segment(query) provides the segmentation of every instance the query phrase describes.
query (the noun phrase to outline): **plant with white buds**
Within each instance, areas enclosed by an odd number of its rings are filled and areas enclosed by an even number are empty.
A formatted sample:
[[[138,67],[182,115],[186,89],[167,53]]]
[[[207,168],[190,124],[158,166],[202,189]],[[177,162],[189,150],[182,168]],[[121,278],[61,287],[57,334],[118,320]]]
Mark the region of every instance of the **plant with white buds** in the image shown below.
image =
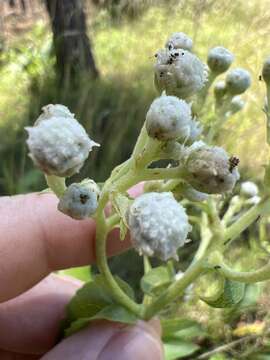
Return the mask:
[[[146,115],[146,129],[150,137],[161,140],[170,140],[180,138],[187,138],[190,134],[191,112],[190,105],[183,100],[178,99],[177,97],[171,96],[162,95],[162,96],[154,100],[149,109]]]
[[[212,194],[225,194],[232,191],[239,177],[237,166],[240,159],[228,155],[223,148],[211,145],[219,133],[223,134],[222,126],[231,115],[243,107],[242,99],[234,95],[242,94],[251,84],[249,72],[242,69],[234,69],[227,74],[225,82],[216,82],[214,90],[214,107],[210,102],[206,112],[202,111],[216,75],[226,71],[231,64],[234,55],[222,47],[213,48],[208,55],[208,65],[211,71],[208,82],[206,67],[195,54],[191,53],[192,41],[184,33],[174,33],[169,38],[164,49],[158,51],[154,68],[155,84],[159,92],[166,92],[152,102],[146,115],[146,119],[130,158],[115,168],[108,179],[100,187],[92,180],[86,180],[66,186],[64,177],[71,176],[81,169],[93,146],[99,146],[88,135],[67,107],[58,104],[46,106],[34,125],[27,128],[29,135],[27,142],[32,159],[45,174],[47,183],[59,199],[58,210],[74,219],[94,218],[96,225],[95,249],[97,265],[101,274],[93,278],[90,284],[79,290],[69,305],[66,334],[71,334],[94,319],[104,319],[132,324],[138,319],[149,320],[183,295],[185,290],[203,274],[209,271],[213,272],[223,281],[216,298],[201,298],[213,307],[235,306],[244,297],[245,283],[270,279],[270,264],[257,271],[241,272],[231,269],[224,260],[226,247],[260,216],[270,214],[270,164],[267,165],[263,191],[260,199],[257,186],[250,182],[243,182],[239,195],[235,196],[228,202],[228,196],[213,196]],[[120,240],[130,239],[135,249],[144,256],[145,274],[141,280],[141,287],[145,294],[143,305],[135,302],[130,288],[120,279],[111,274],[107,260],[106,241],[112,233],[119,233]],[[181,253],[181,248],[188,243],[187,236],[192,229],[188,220],[195,226],[190,238],[194,240],[200,235],[200,244],[186,272],[175,274],[180,267],[172,261],[154,268],[146,256],[155,256],[165,262],[171,259],[177,260]],[[267,102],[264,110],[267,116],[268,141],[270,145],[270,117],[269,110],[270,94],[269,67],[270,61],[266,60],[263,69],[263,77],[267,84]],[[144,181],[144,193],[134,198],[128,192],[129,188]],[[193,103],[185,101],[194,95]]]
[[[58,204],[58,210],[67,215],[75,219],[80,220],[88,218],[93,215],[96,211],[98,206],[98,199],[100,191],[96,183],[92,180],[86,180],[81,183],[74,183],[69,186],[68,187],[61,198]]]
[[[250,73],[246,70],[241,68],[237,68],[232,70],[227,74],[226,79],[226,88],[228,92],[232,95],[236,95],[244,93],[250,86],[251,84],[251,80]]]
[[[157,61],[154,67],[155,71],[155,84],[158,91],[161,92],[165,90],[167,94],[177,96],[183,99],[187,99],[202,89],[207,80],[207,74],[208,76],[206,65],[202,63],[200,59],[195,55],[186,50],[181,49],[165,50],[165,52],[163,49],[157,52]]]
[[[207,63],[210,69],[213,73],[218,75],[219,74],[223,73],[228,70],[234,59],[234,55],[228,50],[223,47],[219,46],[214,48],[213,48],[209,51],[207,59]]]
[[[128,223],[132,242],[135,248],[142,254],[158,257],[165,261],[171,258],[177,259],[177,251],[179,247],[184,246],[188,234],[191,230],[185,210],[174,198],[171,193],[163,192],[165,193],[147,193],[142,195],[135,199],[128,211]]]
[[[186,50],[191,51],[193,46],[193,42],[191,38],[183,32],[178,32],[171,34],[167,40],[165,46],[167,48],[170,50],[175,49],[182,49]]]
[[[79,171],[83,165],[93,147],[100,145],[90,139],[84,129],[69,111],[67,108],[61,105],[50,105],[43,108],[44,114],[41,115],[33,127],[26,127],[29,136],[27,140],[27,144],[30,152],[29,155],[37,166],[45,173],[49,175],[55,175],[61,177],[66,177],[71,176]]]

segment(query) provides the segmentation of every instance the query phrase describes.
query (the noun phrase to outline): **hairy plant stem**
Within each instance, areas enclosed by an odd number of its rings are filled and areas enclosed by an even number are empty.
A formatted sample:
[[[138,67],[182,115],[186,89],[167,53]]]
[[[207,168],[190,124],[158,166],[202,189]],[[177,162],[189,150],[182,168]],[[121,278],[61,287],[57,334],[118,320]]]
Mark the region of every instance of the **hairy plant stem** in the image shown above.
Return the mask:
[[[45,175],[46,180],[47,184],[51,190],[55,193],[55,195],[59,198],[63,195],[66,189],[65,180],[65,178],[56,176],[54,175]]]
[[[136,303],[128,296],[126,294],[119,286],[115,280],[110,270],[107,262],[106,249],[106,240],[108,231],[107,230],[106,222],[102,206],[97,213],[96,238],[96,251],[97,265],[101,273],[104,277],[110,290],[112,295],[117,302],[128,309],[139,317],[143,316],[142,315],[142,306]]]

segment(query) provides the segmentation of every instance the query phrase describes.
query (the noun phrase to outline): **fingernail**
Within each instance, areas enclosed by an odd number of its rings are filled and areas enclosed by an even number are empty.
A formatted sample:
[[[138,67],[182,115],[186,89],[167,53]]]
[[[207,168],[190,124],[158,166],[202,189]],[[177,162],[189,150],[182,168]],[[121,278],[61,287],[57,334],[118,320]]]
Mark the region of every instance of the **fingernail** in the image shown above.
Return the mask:
[[[160,339],[155,331],[151,331],[143,326],[137,326],[135,327],[128,327],[124,329],[119,330],[109,341],[103,349],[99,355],[97,360],[110,360],[114,359],[121,360],[147,360],[151,359],[156,360],[164,360],[164,355],[163,350]]]

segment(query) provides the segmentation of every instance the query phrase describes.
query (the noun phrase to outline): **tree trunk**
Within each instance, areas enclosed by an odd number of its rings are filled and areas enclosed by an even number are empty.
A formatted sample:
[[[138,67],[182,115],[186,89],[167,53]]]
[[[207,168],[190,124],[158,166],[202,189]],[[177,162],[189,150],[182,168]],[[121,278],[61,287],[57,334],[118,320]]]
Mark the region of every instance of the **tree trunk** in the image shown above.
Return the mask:
[[[52,28],[57,67],[61,80],[71,80],[77,77],[80,73],[85,72],[89,74],[94,78],[98,76],[98,71],[96,67],[93,55],[91,50],[90,41],[87,35],[86,18],[84,11],[82,0],[46,0],[46,5],[50,18]]]

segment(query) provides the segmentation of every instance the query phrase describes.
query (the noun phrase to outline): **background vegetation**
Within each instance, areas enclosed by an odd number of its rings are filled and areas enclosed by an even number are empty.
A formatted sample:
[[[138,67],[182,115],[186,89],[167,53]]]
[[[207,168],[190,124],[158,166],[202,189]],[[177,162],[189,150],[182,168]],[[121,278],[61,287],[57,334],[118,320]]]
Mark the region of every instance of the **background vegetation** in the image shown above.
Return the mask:
[[[102,182],[114,166],[128,157],[143,122],[146,110],[156,94],[153,85],[153,67],[155,51],[162,46],[170,33],[181,30],[194,39],[196,53],[205,60],[209,48],[219,45],[225,46],[236,55],[234,66],[243,66],[252,73],[253,85],[244,96],[247,102],[245,110],[234,116],[219,137],[219,143],[241,158],[240,170],[244,178],[257,179],[263,174],[263,167],[269,152],[265,139],[265,121],[262,109],[264,94],[264,85],[259,79],[262,61],[270,52],[268,41],[270,34],[270,9],[268,0],[238,0],[230,1],[201,0],[163,1],[94,0],[86,2],[86,11],[93,53],[100,76],[96,80],[84,75],[78,75],[73,83],[59,87],[59,80],[56,72],[51,31],[45,8],[41,5],[36,15],[17,12],[6,16],[2,15],[0,66],[0,193],[4,195],[40,190],[45,187],[43,176],[33,165],[27,156],[24,126],[34,123],[43,105],[60,102],[68,106],[86,128],[93,139],[102,145],[100,149],[92,153],[82,173],[72,181],[88,176]],[[263,293],[260,284],[250,288],[249,297],[240,309],[234,309],[230,312],[211,309],[194,299],[177,306],[172,310],[181,313],[188,313],[196,322],[175,340],[183,345],[183,357],[193,359],[195,355],[241,339],[239,343],[206,357],[213,360],[232,359],[254,359],[261,360],[270,359],[268,350],[270,343],[266,332],[268,321],[266,315],[269,308],[269,289],[265,287]],[[234,249],[233,258],[240,268],[257,264],[265,256],[256,244],[257,232],[246,234],[242,241],[242,247]],[[88,269],[77,269],[71,273],[85,280],[89,277]],[[133,280],[136,276],[132,266],[121,274]],[[138,264],[138,257],[129,252],[130,263]],[[113,260],[112,267],[119,272],[119,260]],[[192,245],[185,251],[191,251]],[[197,321],[202,324],[198,328]]]

